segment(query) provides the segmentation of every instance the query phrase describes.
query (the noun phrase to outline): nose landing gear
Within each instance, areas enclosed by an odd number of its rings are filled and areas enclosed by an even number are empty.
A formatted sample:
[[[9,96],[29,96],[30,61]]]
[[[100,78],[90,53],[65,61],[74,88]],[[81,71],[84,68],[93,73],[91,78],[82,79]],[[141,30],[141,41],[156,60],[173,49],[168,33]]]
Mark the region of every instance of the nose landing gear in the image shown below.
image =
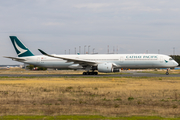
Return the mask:
[[[169,69],[167,67],[166,75],[169,75]]]

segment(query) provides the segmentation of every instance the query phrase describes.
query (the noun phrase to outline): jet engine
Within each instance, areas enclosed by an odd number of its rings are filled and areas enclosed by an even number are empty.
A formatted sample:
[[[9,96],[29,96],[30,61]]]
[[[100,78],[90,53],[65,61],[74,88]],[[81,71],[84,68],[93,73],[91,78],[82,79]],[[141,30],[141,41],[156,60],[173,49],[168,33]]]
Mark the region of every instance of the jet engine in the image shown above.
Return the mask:
[[[112,63],[100,63],[102,64],[98,64],[97,69],[100,73],[101,72],[108,73],[113,72],[113,67]]]

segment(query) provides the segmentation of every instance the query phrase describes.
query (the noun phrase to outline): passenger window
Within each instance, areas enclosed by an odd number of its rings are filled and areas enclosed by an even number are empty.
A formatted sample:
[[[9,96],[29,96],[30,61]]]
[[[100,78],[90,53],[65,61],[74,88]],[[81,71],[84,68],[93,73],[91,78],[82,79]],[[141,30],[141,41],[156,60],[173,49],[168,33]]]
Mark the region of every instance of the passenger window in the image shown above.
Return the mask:
[[[174,60],[171,58],[169,58],[169,60]]]

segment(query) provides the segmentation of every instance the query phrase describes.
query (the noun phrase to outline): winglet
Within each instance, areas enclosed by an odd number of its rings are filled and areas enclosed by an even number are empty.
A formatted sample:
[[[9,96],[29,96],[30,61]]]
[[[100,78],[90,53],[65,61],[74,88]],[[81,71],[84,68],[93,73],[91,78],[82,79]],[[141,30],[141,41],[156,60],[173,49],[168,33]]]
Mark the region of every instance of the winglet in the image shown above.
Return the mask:
[[[49,55],[40,49],[37,49],[44,55]]]

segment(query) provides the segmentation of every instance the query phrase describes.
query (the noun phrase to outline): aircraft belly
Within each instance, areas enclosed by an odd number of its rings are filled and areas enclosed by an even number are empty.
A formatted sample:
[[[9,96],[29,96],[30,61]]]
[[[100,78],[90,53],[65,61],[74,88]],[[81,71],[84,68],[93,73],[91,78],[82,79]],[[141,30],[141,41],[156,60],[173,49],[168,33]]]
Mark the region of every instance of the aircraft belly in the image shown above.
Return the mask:
[[[30,64],[43,67],[52,68],[69,68],[67,67],[73,64],[71,63],[66,63],[63,61],[56,61],[58,62],[50,61],[47,61],[43,62],[38,62],[40,63],[32,62],[27,63]]]
[[[66,63],[63,61],[59,62],[47,62],[46,65],[47,66],[54,68],[66,68],[71,65],[73,64],[71,63]]]

